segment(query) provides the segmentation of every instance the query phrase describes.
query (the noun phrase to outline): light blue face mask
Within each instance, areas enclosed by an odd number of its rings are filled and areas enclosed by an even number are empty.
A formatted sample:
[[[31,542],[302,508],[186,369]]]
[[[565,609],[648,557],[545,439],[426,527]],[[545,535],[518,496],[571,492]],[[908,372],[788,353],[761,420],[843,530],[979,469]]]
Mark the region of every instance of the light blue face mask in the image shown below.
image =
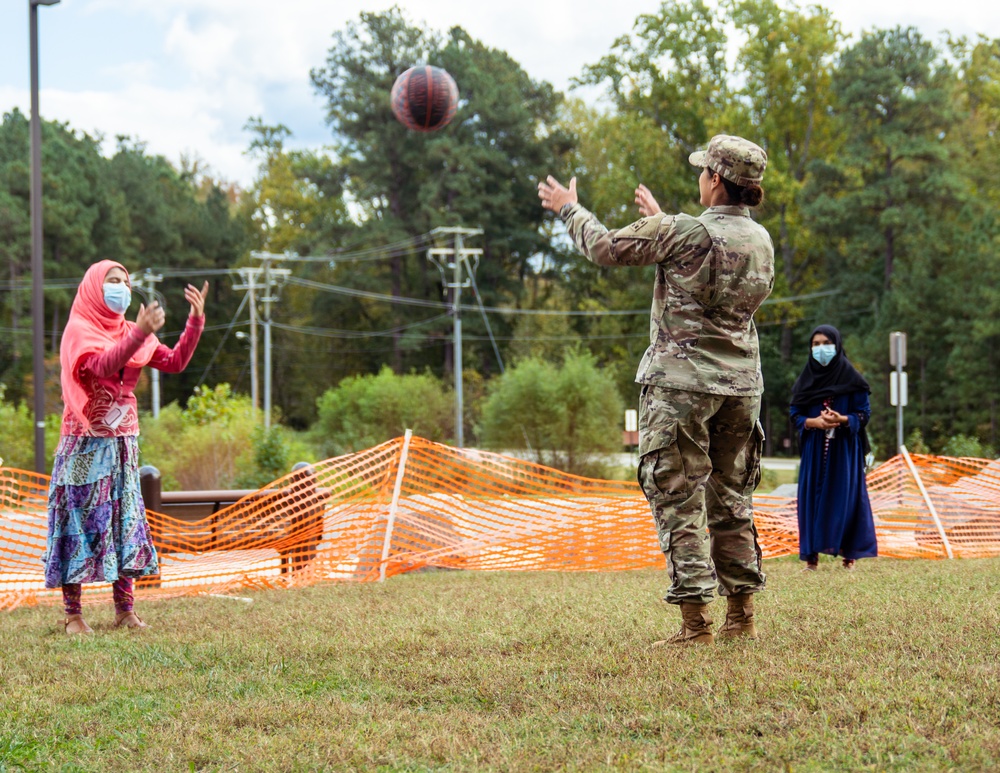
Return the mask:
[[[104,283],[103,288],[104,299],[108,308],[115,313],[120,314],[124,314],[127,310],[131,301],[131,292],[128,286],[124,283]]]
[[[833,344],[820,344],[812,347],[811,353],[813,358],[821,365],[825,367],[830,363],[836,354],[836,346]]]

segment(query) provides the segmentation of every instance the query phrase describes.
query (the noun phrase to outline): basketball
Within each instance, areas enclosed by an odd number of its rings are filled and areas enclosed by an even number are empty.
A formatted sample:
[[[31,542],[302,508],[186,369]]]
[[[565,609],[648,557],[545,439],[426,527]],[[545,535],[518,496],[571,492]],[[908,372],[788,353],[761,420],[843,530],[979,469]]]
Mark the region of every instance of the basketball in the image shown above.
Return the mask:
[[[403,125],[412,130],[423,132],[431,132],[441,129],[453,119],[457,108],[458,98],[458,89],[455,81],[448,72],[441,68],[428,65],[409,68],[397,78],[391,90],[391,104],[394,115]]]

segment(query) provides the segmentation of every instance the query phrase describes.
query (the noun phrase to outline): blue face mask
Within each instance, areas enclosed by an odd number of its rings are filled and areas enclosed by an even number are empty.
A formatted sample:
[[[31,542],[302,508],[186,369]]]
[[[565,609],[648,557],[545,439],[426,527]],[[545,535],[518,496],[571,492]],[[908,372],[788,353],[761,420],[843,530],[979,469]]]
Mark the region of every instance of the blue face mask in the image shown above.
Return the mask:
[[[131,299],[131,292],[128,286],[123,283],[105,283],[103,286],[104,299],[108,308],[115,313],[120,314],[124,314],[130,305]]]
[[[812,347],[811,353],[813,358],[821,365],[825,367],[830,363],[836,354],[836,346],[833,344],[822,344]]]

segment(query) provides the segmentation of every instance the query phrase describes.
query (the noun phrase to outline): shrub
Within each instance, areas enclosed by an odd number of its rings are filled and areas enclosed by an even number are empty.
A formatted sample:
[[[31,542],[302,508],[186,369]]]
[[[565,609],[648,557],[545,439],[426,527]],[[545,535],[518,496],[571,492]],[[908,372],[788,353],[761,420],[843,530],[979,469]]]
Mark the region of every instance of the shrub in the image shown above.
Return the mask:
[[[191,490],[262,487],[289,472],[294,461],[313,461],[314,455],[292,431],[282,427],[276,427],[267,432],[260,426],[261,414],[254,411],[248,396],[233,394],[228,384],[220,384],[214,388],[198,387],[183,410],[175,403],[165,407],[156,419],[145,415],[141,420],[140,463],[156,466],[161,473],[164,489],[171,490],[184,489]]]
[[[523,360],[493,382],[489,396],[483,407],[482,434],[485,446],[498,449],[528,449],[537,461],[575,474],[603,477],[607,475],[607,454],[621,452],[621,436],[624,405],[611,376],[597,367],[596,360],[590,352],[573,350],[567,353],[560,367],[533,357]]]
[[[454,425],[454,405],[452,396],[440,380],[428,373],[420,374],[398,375],[385,365],[378,374],[347,377],[335,388],[327,391],[317,400],[318,419],[312,430],[315,445],[324,458],[367,449],[404,434],[407,427],[421,437],[438,442],[452,441]]]
[[[316,461],[315,454],[312,449],[291,430],[281,426],[273,426],[269,429],[259,426],[254,428],[252,435],[252,454],[239,457],[235,485],[240,488],[261,488],[290,472],[295,463]]]
[[[15,404],[4,401],[5,385],[0,383],[0,447],[0,457],[6,467],[34,471],[34,409],[22,400]],[[46,470],[51,471],[55,448],[60,440],[61,416],[57,414],[46,415],[45,444]]]
[[[909,453],[914,454],[929,454],[931,451],[924,438],[922,432],[919,428],[915,428],[906,438],[906,447]]]
[[[977,437],[958,434],[948,438],[941,450],[941,454],[946,456],[957,457],[996,458],[995,449],[983,443]]]

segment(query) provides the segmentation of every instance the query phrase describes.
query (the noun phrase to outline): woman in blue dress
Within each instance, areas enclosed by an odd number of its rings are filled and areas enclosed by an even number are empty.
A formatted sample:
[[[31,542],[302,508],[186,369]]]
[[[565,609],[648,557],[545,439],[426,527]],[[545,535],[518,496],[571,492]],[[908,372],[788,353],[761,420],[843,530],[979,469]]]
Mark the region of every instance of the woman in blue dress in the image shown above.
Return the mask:
[[[877,544],[872,513],[865,481],[865,457],[868,447],[865,429],[870,416],[869,385],[844,354],[839,330],[829,325],[820,325],[811,333],[809,361],[793,386],[790,413],[799,433],[801,453],[798,487],[798,519],[800,559],[806,562],[806,570],[817,570],[820,552],[842,557],[845,569],[854,569],[856,559],[877,556]]]

